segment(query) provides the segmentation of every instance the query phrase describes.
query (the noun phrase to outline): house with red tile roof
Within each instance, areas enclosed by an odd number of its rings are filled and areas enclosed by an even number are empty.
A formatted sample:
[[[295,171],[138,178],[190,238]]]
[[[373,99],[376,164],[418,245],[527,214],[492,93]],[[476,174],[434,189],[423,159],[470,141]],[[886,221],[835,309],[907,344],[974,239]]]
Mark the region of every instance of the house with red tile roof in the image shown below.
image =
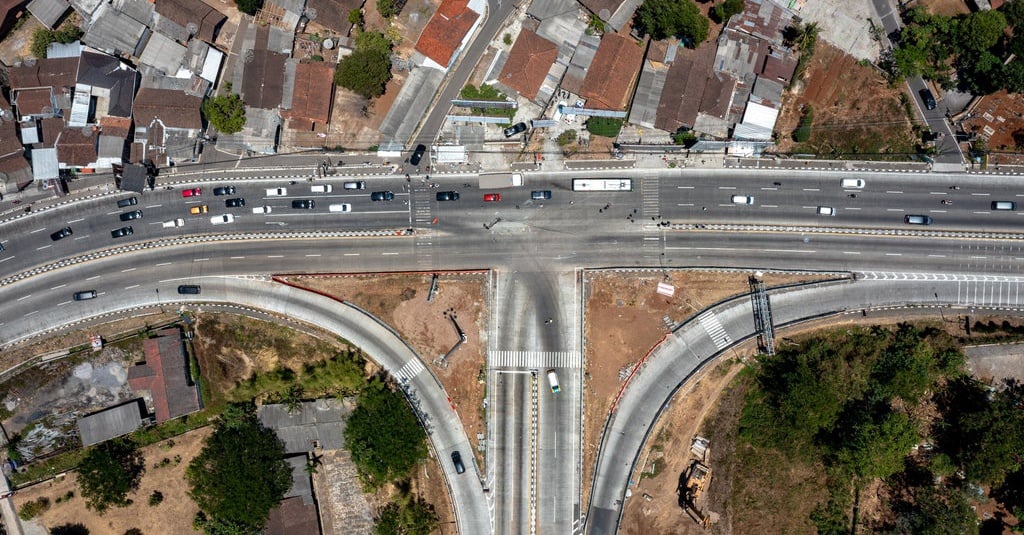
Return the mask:
[[[532,100],[536,98],[537,94],[558,54],[558,46],[532,31],[524,29],[519,35],[506,61],[499,77],[498,82],[516,91],[525,98]]]
[[[313,63],[300,63],[296,65],[294,79],[294,87],[291,93],[291,101],[282,112],[282,117],[288,121],[287,128],[295,130],[312,131],[318,125],[324,125],[329,121],[334,89],[333,79],[334,69],[328,64],[321,62]]]
[[[614,33],[605,33],[602,39],[578,94],[587,100],[586,108],[612,110],[617,111],[626,109],[641,71],[647,42],[638,42],[630,37]]]
[[[457,58],[459,53],[482,20],[481,14],[484,4],[478,0],[442,0],[441,4],[422,32],[414,50],[426,57],[423,65],[446,71]]]
[[[200,407],[197,387],[190,377],[187,356],[181,330],[176,327],[159,331],[157,337],[144,340],[143,345],[146,360],[128,369],[128,383],[134,393],[149,393],[143,396],[151,406],[157,423],[198,411]]]

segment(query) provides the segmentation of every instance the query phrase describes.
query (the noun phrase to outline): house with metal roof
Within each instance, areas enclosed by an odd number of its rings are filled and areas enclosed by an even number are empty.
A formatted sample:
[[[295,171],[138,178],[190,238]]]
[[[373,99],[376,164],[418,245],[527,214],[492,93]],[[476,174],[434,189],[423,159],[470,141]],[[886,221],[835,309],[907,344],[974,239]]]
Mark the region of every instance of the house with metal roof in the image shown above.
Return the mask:
[[[55,28],[70,8],[70,3],[66,0],[32,0],[27,6],[28,11],[42,24],[51,30]]]
[[[146,416],[145,408],[140,399],[136,398],[122,404],[100,410],[79,418],[77,424],[80,438],[84,447],[88,447],[132,432],[141,427]]]
[[[579,0],[582,5],[617,32],[622,29],[631,18],[642,2],[642,0]]]
[[[171,328],[158,331],[157,337],[144,339],[143,346],[145,361],[128,368],[128,382],[133,392],[140,393],[152,410],[158,423],[198,411],[200,407],[198,388],[191,378],[183,336],[180,328]]]
[[[332,398],[327,398],[309,402],[303,402],[292,408],[282,404],[268,404],[257,407],[257,417],[264,426],[274,431],[284,444],[286,454],[291,455],[318,450],[336,450],[344,448],[344,435],[345,423],[354,408],[352,404]]]

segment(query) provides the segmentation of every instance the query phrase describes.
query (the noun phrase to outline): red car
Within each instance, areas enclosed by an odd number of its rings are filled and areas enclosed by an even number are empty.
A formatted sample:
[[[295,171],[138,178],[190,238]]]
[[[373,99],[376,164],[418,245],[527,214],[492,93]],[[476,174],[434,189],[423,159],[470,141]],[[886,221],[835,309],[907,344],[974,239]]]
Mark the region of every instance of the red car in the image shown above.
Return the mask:
[[[200,196],[202,192],[201,188],[193,188],[189,189],[182,190],[182,197],[186,197]]]
[[[483,198],[484,202],[501,202],[501,193],[489,193],[485,194]]]

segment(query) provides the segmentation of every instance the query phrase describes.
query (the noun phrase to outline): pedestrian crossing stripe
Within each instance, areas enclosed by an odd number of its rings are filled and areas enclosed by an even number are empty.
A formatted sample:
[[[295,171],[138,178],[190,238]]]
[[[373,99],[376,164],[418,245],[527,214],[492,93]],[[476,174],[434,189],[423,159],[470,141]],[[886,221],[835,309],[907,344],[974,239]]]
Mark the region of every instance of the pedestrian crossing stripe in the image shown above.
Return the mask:
[[[709,310],[697,317],[700,324],[719,350],[726,348],[732,341],[712,311]]]
[[[528,368],[532,369],[561,368],[580,368],[582,364],[582,357],[580,353],[575,351],[559,352],[527,351],[490,351],[488,358],[488,365],[492,368]]]
[[[419,359],[413,359],[406,363],[396,374],[399,380],[408,382],[413,380],[418,374],[425,370],[425,367]]]

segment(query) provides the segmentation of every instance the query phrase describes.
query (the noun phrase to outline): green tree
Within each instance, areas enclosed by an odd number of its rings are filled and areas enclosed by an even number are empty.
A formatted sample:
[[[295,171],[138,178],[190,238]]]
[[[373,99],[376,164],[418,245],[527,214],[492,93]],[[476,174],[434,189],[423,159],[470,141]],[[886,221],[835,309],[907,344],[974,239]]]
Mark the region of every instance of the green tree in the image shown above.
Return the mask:
[[[995,10],[988,10],[971,13],[957,20],[957,42],[960,47],[967,50],[978,52],[991,50],[1000,40],[1004,34],[1007,23],[1006,19],[1002,12]]]
[[[246,121],[245,104],[237,94],[232,93],[232,85],[228,82],[225,86],[225,94],[209,98],[203,103],[202,110],[208,122],[220,132],[226,134],[233,134],[242,130]]]
[[[835,455],[839,464],[863,482],[877,478],[884,479],[902,470],[904,460],[918,440],[918,427],[906,414],[899,412],[890,412],[879,416],[879,423],[868,419],[859,423],[848,434],[843,432]]]
[[[355,8],[350,11],[348,15],[348,22],[355,27],[360,30],[364,27],[364,19],[363,14],[360,8]]]
[[[983,484],[999,485],[1008,474],[1021,469],[1023,463],[1019,452],[1024,451],[1024,411],[1019,408],[1024,401],[1024,386],[1013,382],[1006,388],[990,394],[986,388],[969,378],[962,378],[950,382],[938,397],[938,405],[944,416],[936,428],[942,450],[947,452],[963,470],[968,480]]]
[[[50,535],[89,535],[90,531],[84,524],[78,523],[68,523],[50,528]]]
[[[259,9],[261,9],[263,4],[263,0],[235,0],[237,5],[238,9],[244,13],[251,15],[255,15]]]
[[[672,36],[679,36],[689,47],[694,48],[709,37],[709,20],[703,16],[695,3],[691,0],[645,0],[635,14],[634,22],[640,32],[649,35],[654,39],[662,39]]]
[[[428,535],[434,532],[439,524],[433,505],[420,498],[411,497],[401,503],[390,502],[381,511],[374,529],[375,535]]]
[[[112,506],[122,507],[130,504],[128,494],[136,490],[145,468],[143,458],[134,442],[125,438],[118,438],[101,443],[89,450],[78,467],[78,485],[88,507],[101,514]]]
[[[903,500],[895,506],[897,533],[913,533],[917,535],[973,535],[979,532],[977,516],[962,491],[953,488],[924,486],[914,488],[912,500]]]
[[[284,447],[273,431],[261,426],[250,405],[238,405],[227,408],[198,456],[191,462],[186,471],[186,478],[189,484],[189,494],[204,513],[203,529],[209,534],[228,534],[237,529],[241,532],[253,532],[262,529],[270,511],[280,500],[291,486],[291,472],[283,459]]]
[[[713,10],[713,14],[716,21],[720,23],[725,23],[733,16],[743,12],[745,5],[745,0],[725,0],[724,2],[715,6]]]
[[[411,408],[401,394],[392,390],[379,378],[373,378],[359,395],[358,405],[350,417],[346,427],[345,440],[348,449],[364,483],[370,488],[378,488],[389,481],[407,476],[418,461],[427,454],[424,432]]]
[[[377,0],[376,4],[378,12],[382,17],[386,18],[390,18],[397,15],[397,6],[395,0]]]
[[[335,83],[343,87],[347,88],[368,99],[374,98],[383,94],[387,83],[391,78],[391,64],[390,55],[392,43],[385,34],[378,32],[360,32],[356,38],[356,47],[354,51],[339,62],[335,74]]]
[[[144,534],[141,529],[137,528],[130,528],[122,535],[144,535]]]
[[[577,140],[577,133],[575,129],[570,129],[562,132],[556,139],[558,145],[563,147]]]
[[[796,129],[793,134],[794,141],[801,143],[807,142],[810,138],[812,131],[812,127],[814,116],[814,109],[807,103],[801,116],[801,119]]]
[[[81,38],[83,34],[82,30],[70,22],[65,22],[62,26],[53,31],[43,28],[36,29],[33,33],[30,51],[37,58],[46,58],[47,50],[49,44],[56,42],[65,44],[73,42]]]

